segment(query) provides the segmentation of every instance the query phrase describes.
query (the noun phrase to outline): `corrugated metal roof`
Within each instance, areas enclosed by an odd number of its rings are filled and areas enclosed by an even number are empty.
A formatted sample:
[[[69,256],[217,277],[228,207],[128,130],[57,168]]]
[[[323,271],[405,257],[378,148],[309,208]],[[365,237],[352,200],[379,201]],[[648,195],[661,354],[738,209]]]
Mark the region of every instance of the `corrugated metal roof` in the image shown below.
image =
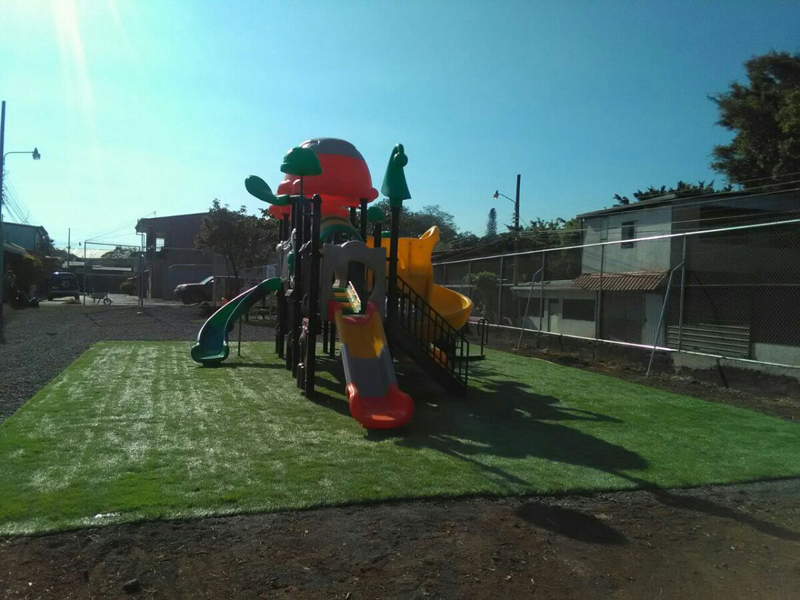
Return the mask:
[[[15,254],[22,256],[24,256],[28,254],[27,250],[23,247],[13,243],[9,242],[3,242],[3,251],[8,253]]]
[[[576,289],[575,280],[570,279],[566,280],[548,280],[544,281],[544,290],[567,290]],[[529,292],[531,284],[519,282],[517,285],[513,285],[511,288],[513,292],[523,292],[526,294]],[[543,286],[541,281],[537,281],[533,283],[534,289],[538,289]]]
[[[621,291],[651,291],[659,289],[665,285],[668,272],[628,272],[626,273],[602,273],[583,273],[574,280],[576,286],[586,290]]]

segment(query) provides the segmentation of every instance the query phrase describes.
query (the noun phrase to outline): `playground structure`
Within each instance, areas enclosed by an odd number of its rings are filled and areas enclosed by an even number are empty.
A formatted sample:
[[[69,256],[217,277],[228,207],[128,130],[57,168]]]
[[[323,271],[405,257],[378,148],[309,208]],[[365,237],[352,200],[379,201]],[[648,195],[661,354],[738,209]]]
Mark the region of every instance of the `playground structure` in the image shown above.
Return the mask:
[[[381,189],[391,207],[391,231],[382,232],[383,211],[367,205],[378,197],[365,160],[351,143],[330,137],[308,140],[287,152],[280,170],[286,175],[274,194],[262,178],[252,175],[244,181],[249,193],[270,205],[269,214],[280,221],[280,241],[278,245],[280,276],[268,279],[237,296],[214,313],[202,327],[190,356],[204,366],[218,365],[229,356],[228,333],[247,310],[267,294],[277,293],[276,351],[304,394],[314,395],[318,335],[322,337],[322,351],[334,359],[338,337],[351,415],[367,429],[399,428],[410,420],[415,409],[411,397],[399,389],[392,357],[400,355],[415,362],[446,390],[464,395],[467,391],[469,343],[462,332],[473,307],[468,297],[433,283],[431,254],[440,234],[435,226],[418,238],[398,238],[403,201],[411,198],[403,171],[408,159],[401,144],[394,146]],[[368,222],[373,224],[372,235],[368,235]]]

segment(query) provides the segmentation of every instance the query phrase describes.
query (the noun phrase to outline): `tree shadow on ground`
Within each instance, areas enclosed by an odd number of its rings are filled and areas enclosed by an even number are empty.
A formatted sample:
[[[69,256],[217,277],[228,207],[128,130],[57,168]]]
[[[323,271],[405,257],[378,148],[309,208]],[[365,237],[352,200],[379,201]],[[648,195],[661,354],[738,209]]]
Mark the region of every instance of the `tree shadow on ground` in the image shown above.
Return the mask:
[[[240,368],[269,369],[282,369],[285,367],[281,364],[255,362],[226,362],[211,368],[235,369]]]
[[[798,542],[800,534],[706,499],[658,489],[650,482],[623,471],[645,471],[649,465],[641,455],[614,444],[558,423],[576,421],[604,422],[610,426],[625,425],[620,419],[590,411],[564,406],[558,398],[533,392],[530,387],[518,381],[498,378],[488,362],[470,365],[474,383],[465,399],[445,394],[414,364],[401,362],[396,364],[400,388],[409,392],[416,401],[416,415],[409,425],[401,429],[384,431],[368,430],[367,439],[377,442],[393,438],[401,445],[417,449],[432,449],[474,465],[488,477],[510,489],[531,488],[531,483],[486,460],[492,456],[521,459],[530,457],[595,469],[646,489],[662,503],[677,508],[733,520],[780,539]],[[593,516],[578,511],[530,501],[517,509],[517,515],[529,523],[576,540],[605,545],[621,545],[628,542],[622,533]],[[349,417],[349,408],[344,397],[345,380],[340,360],[323,357],[318,362],[315,394],[311,401]]]
[[[637,453],[560,423],[572,421],[585,421],[605,423],[612,427],[624,424],[620,420],[606,415],[563,405],[557,397],[535,393],[528,385],[502,376],[488,363],[472,367],[474,384],[465,398],[449,396],[425,384],[421,385],[427,378],[415,367],[403,364],[398,366],[400,386],[415,398],[417,411],[411,423],[403,429],[385,432],[370,431],[367,438],[377,441],[394,437],[400,445],[418,449],[432,449],[472,464],[502,487],[512,491],[534,487],[536,482],[528,481],[498,465],[492,458],[519,459],[534,458],[593,469],[616,476],[622,471],[647,469],[649,463]],[[565,475],[565,487],[569,487],[567,480],[569,476]]]
[[[624,534],[607,524],[597,517],[575,510],[538,502],[527,502],[516,509],[515,514],[530,524],[563,536],[580,541],[597,544],[608,545],[624,545],[628,541]]]
[[[628,475],[619,474],[620,476],[649,489],[648,491],[662,504],[682,510],[687,510],[700,513],[714,517],[729,519],[776,538],[789,541],[800,541],[800,532],[794,531],[753,516],[741,510],[737,510],[698,496],[656,488],[647,482]]]
[[[318,405],[332,410],[346,416],[350,416],[349,406],[346,400],[341,397],[345,394],[346,384],[342,367],[340,361],[326,357],[317,359],[315,383],[315,393],[308,399]]]

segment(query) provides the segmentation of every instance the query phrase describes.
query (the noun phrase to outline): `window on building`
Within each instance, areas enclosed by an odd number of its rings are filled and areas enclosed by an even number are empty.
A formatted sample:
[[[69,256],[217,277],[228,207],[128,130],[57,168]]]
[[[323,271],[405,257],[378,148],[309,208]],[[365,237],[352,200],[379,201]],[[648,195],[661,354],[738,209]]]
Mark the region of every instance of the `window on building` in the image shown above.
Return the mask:
[[[595,300],[591,299],[563,299],[562,318],[567,319],[590,321],[595,321]]]
[[[165,238],[162,236],[157,236],[156,239],[155,247],[157,251],[162,251],[165,245]]]
[[[621,240],[634,240],[636,237],[636,221],[629,221],[627,222],[623,222],[621,226]],[[633,248],[635,242],[629,241],[621,243],[621,248]]]
[[[599,241],[604,242],[608,240],[608,218],[602,218],[599,223],[598,227]]]

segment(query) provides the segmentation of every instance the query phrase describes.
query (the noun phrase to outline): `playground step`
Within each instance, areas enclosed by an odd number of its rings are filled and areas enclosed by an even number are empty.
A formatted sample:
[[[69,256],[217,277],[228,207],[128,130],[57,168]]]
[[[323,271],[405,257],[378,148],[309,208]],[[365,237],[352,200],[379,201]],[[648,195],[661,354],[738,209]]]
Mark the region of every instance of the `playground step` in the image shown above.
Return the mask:
[[[463,333],[452,327],[445,318],[411,288],[402,278],[397,277],[398,300],[396,314],[388,324],[387,333],[391,342],[411,358],[445,389],[459,395],[467,392],[469,343]]]
[[[427,352],[421,348],[419,341],[408,332],[396,326],[390,325],[388,333],[393,344],[408,356],[446,391],[460,395],[465,395],[467,391],[467,385],[466,378],[462,379],[453,376],[442,364],[440,360],[436,358],[433,352]]]

